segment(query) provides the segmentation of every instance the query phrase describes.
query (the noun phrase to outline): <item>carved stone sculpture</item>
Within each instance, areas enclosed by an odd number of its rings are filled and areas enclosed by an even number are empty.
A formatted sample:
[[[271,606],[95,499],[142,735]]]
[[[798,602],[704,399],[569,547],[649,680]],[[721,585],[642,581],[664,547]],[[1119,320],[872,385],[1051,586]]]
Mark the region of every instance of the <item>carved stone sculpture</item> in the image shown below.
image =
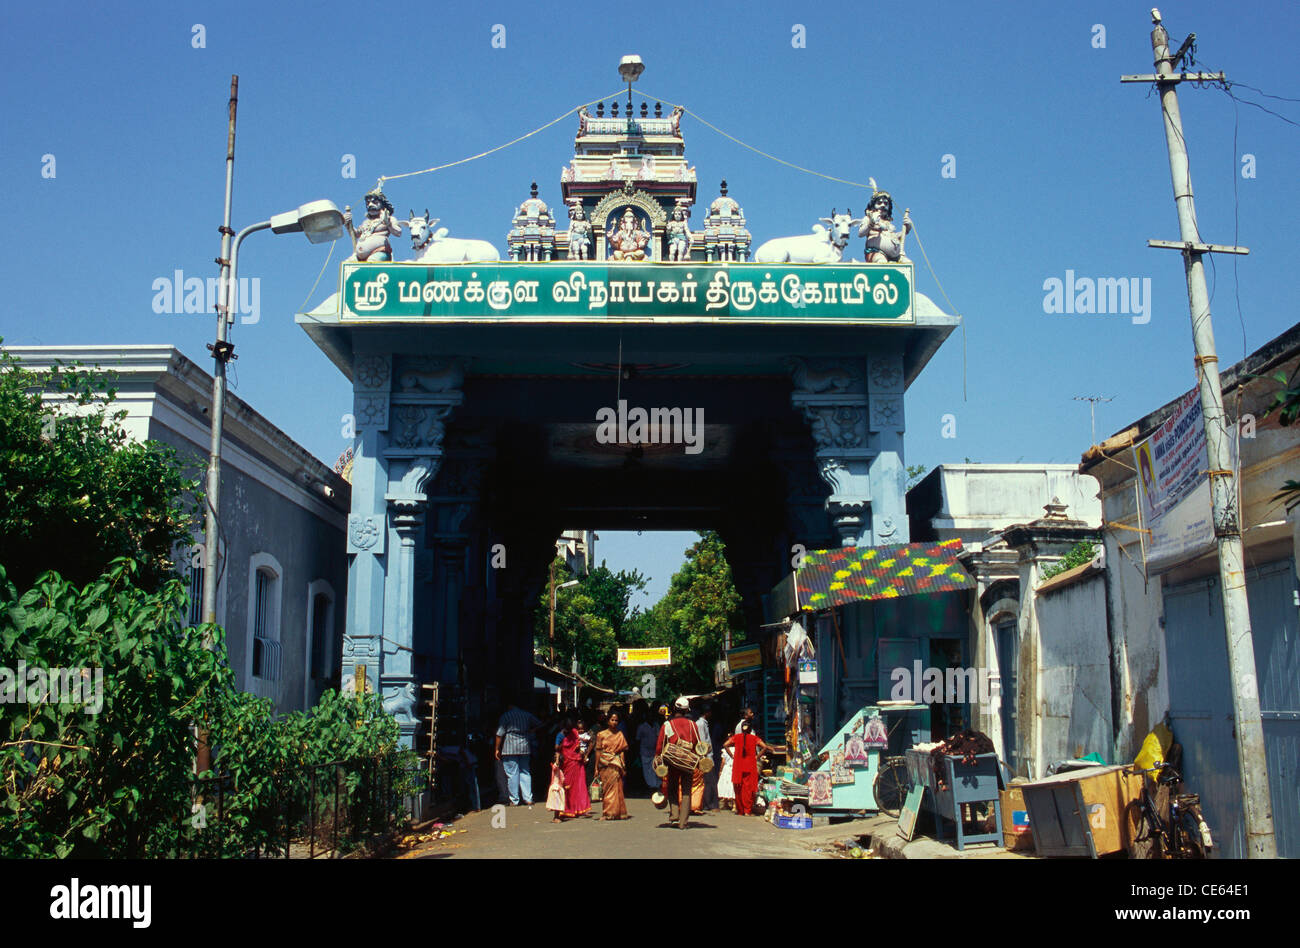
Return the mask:
[[[592,231],[591,224],[587,221],[581,203],[574,203],[570,208],[569,246],[569,260],[586,260],[590,257],[592,242]]]
[[[755,251],[754,260],[760,263],[837,263],[842,261],[852,228],[862,223],[860,219],[852,218],[849,213],[839,214],[833,208],[831,216],[821,218],[822,225],[815,225],[812,234],[793,236],[768,240]]]
[[[913,228],[909,211],[905,210],[902,232],[897,230],[892,220],[893,208],[892,198],[888,192],[876,189],[872,178],[873,196],[861,219],[858,236],[866,238],[865,259],[867,263],[887,263],[910,262],[904,254],[905,237]]]
[[[650,233],[644,229],[630,207],[624,211],[617,229],[607,237],[611,259],[618,261],[644,261],[647,257],[646,248],[650,240]]]
[[[365,195],[367,215],[359,227],[354,228],[350,206],[346,207],[343,216],[344,224],[352,238],[354,250],[353,259],[360,262],[375,261],[390,261],[394,258],[389,236],[401,236],[401,222],[393,216],[393,206],[378,187]]]
[[[686,213],[684,208],[678,206],[674,211],[673,220],[667,224],[666,230],[668,249],[668,260],[673,261],[684,261],[690,259],[691,236],[689,225],[686,220]]]

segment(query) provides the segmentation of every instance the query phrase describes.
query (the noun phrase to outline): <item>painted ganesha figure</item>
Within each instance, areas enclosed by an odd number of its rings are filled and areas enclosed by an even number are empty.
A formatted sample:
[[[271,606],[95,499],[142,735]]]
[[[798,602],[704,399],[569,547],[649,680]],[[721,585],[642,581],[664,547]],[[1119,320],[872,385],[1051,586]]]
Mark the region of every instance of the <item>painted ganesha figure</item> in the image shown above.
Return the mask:
[[[608,241],[611,259],[619,261],[641,261],[647,258],[646,248],[650,240],[650,234],[642,228],[631,208],[627,208],[623,214],[618,228],[608,236]]]

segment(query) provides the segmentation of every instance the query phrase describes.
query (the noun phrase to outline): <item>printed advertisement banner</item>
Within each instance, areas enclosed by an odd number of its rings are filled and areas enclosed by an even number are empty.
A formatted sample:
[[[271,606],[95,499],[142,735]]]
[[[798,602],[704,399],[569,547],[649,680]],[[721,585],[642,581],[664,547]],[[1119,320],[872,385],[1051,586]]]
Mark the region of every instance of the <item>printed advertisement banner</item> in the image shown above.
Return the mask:
[[[726,657],[729,673],[734,676],[741,673],[758,670],[762,667],[762,657],[759,644],[753,644],[731,649],[726,652]]]
[[[621,648],[617,650],[617,666],[624,667],[666,666],[671,664],[671,647],[662,647],[660,648]]]
[[[1181,397],[1171,417],[1147,439],[1134,448],[1138,477],[1138,495],[1143,527],[1151,532],[1145,543],[1147,571],[1153,576],[1213,551],[1215,542],[1209,479],[1206,475],[1209,466],[1202,407],[1197,389]]]

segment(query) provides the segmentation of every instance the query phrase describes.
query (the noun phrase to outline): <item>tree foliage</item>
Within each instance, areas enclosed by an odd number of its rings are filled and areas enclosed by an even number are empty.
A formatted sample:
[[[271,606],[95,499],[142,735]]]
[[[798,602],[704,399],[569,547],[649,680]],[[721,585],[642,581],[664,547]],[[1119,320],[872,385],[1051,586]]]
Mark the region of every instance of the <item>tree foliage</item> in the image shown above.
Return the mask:
[[[572,574],[561,557],[553,565],[556,585],[576,579],[578,586],[556,589],[555,643],[555,665],[568,670],[575,653],[581,673],[587,679],[617,690],[630,688],[633,681],[632,670],[618,668],[616,660],[618,647],[626,647],[625,632],[628,622],[640,614],[640,606],[632,606],[632,597],[645,588],[648,579],[636,570],[614,572],[603,563],[582,576]],[[549,582],[542,592],[536,613],[535,642],[537,654],[548,661],[552,645],[549,635]]]
[[[84,585],[107,571],[109,562],[123,556],[139,564],[134,581],[146,588],[157,588],[176,574],[171,552],[180,544],[189,545],[197,482],[187,477],[171,448],[155,442],[132,442],[121,424],[126,412],[108,412],[115,394],[103,376],[59,367],[39,374],[23,369],[17,359],[0,348],[0,498],[0,561],[8,568],[10,581],[23,590],[33,585],[39,575],[52,568],[73,584]],[[43,401],[42,391],[58,393],[55,406]]]
[[[220,626],[187,627],[188,593],[171,560],[173,547],[190,539],[184,498],[194,487],[171,449],[131,442],[120,424],[123,412],[109,416],[94,392],[100,383],[83,373],[28,374],[0,349],[0,705],[0,857],[140,857],[172,855],[199,832],[198,850],[209,855],[241,855],[276,844],[306,818],[312,766],[342,760],[358,765],[324,774],[341,782],[338,795],[346,826],[357,826],[358,807],[376,781],[397,796],[411,789],[412,753],[398,748],[399,727],[376,696],[325,695],[311,712],[276,715],[271,702],[236,690]],[[194,781],[195,725],[201,722],[210,735],[216,781]],[[210,824],[192,814],[213,801],[195,799],[220,781],[221,810]],[[51,414],[39,395],[42,388],[63,393],[68,407],[86,414]],[[320,797],[335,800],[333,784]],[[80,681],[73,701],[68,684]]]
[[[685,552],[686,561],[671,579],[668,593],[649,610],[633,621],[632,637],[640,647],[672,647],[672,665],[654,669],[656,688],[660,701],[675,695],[709,692],[714,688],[715,663],[721,659],[729,632],[733,643],[743,637],[741,598],[735,587],[731,569],[725,557],[725,547],[717,533],[705,530],[697,542]]]
[[[576,650],[580,672],[588,679],[623,692],[644,684],[645,674],[653,674],[658,699],[713,690],[714,672],[729,631],[734,642],[742,636],[741,598],[734,585],[724,546],[716,533],[708,531],[686,551],[684,565],[673,575],[666,595],[648,611],[632,604],[632,597],[646,587],[648,579],[636,571],[613,572],[603,564],[584,577],[571,576],[561,559],[555,560],[556,585],[577,578],[578,586],[557,590],[555,633],[556,665],[567,670]],[[666,647],[673,649],[670,667],[620,668],[616,662],[617,648]],[[535,642],[537,654],[545,658],[549,654],[547,586],[543,590],[536,615]]]
[[[277,715],[270,701],[235,689],[220,626],[186,627],[187,588],[175,578],[156,591],[139,587],[137,564],[121,558],[102,576],[80,589],[54,573],[44,574],[33,589],[19,595],[0,565],[0,648],[10,673],[22,668],[83,669],[102,676],[102,704],[96,714],[85,705],[29,692],[21,703],[9,676],[0,681],[5,700],[0,705],[0,857],[164,857],[193,846],[209,855],[240,855],[280,843],[288,816],[305,821],[313,766],[341,760],[363,763],[399,796],[411,790],[412,752],[398,748],[398,726],[376,695],[356,696],[327,692],[312,711]],[[222,783],[222,816],[206,826],[196,836],[192,815],[201,789],[193,779],[195,721],[205,721],[213,751],[213,766]],[[354,807],[365,772],[354,768],[343,773],[342,806]]]

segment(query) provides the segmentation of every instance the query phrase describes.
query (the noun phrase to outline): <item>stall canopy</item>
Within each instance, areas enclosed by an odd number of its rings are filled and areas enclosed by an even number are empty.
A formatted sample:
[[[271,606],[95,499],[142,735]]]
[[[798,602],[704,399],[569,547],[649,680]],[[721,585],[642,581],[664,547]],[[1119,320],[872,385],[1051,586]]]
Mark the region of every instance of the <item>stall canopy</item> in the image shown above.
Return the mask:
[[[790,574],[773,590],[771,606],[775,615],[791,615],[802,609],[821,610],[853,602],[896,598],[909,595],[943,593],[974,588],[975,582],[956,559],[963,549],[960,540],[954,539],[937,543],[917,543],[811,551],[805,554],[801,567]]]

